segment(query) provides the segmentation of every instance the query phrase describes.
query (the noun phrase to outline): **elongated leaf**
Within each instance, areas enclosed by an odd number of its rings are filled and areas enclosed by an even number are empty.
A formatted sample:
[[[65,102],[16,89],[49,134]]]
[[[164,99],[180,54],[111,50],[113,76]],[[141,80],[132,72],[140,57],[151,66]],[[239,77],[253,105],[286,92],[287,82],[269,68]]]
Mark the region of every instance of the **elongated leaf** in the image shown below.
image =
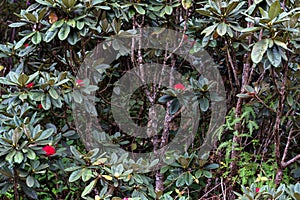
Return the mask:
[[[270,7],[268,14],[270,18],[270,19],[274,19],[276,17],[280,14],[281,10],[280,2],[277,0],[273,2]]]
[[[188,10],[192,5],[192,0],[182,0],[182,5],[184,9]]]
[[[178,100],[179,99],[175,99],[171,102],[170,109],[170,114],[172,114],[172,115],[176,113],[179,109],[180,108],[180,104]]]
[[[99,179],[97,179],[93,180],[90,184],[89,182],[89,185],[87,185],[81,195],[81,197],[83,197],[90,193],[95,186],[98,180]]]
[[[286,43],[283,42],[278,40],[274,40],[275,44],[278,46],[282,47],[284,49],[288,50],[288,48],[286,44]]]
[[[74,7],[75,3],[76,5],[76,0],[62,0],[63,4],[68,8],[70,8]]]
[[[13,27],[11,28],[16,27],[20,27],[25,25],[28,23],[22,22],[17,22],[9,24],[9,27]]]
[[[240,2],[239,0],[234,0],[230,1],[226,9],[226,13],[229,15],[231,12],[231,11],[235,9]]]
[[[39,44],[42,40],[42,35],[38,30],[33,36],[31,39],[32,43],[35,44]]]
[[[17,152],[14,157],[14,160],[15,162],[20,164],[24,159],[24,156],[22,152],[21,151],[17,151]]]
[[[211,17],[213,14],[205,9],[197,9],[196,11],[201,15],[209,17]]]
[[[54,88],[50,88],[49,91],[50,96],[54,99],[58,99],[59,97],[58,93],[57,92]]]
[[[21,74],[18,79],[18,83],[22,86],[24,86],[27,82],[29,78],[26,74]]]
[[[43,109],[48,110],[49,110],[51,106],[51,102],[50,98],[48,94],[44,94],[41,99],[41,102]]]
[[[213,33],[218,25],[220,24],[217,23],[215,24],[210,26],[204,29],[201,33],[202,34],[206,33],[205,34],[205,38],[206,37]]]
[[[51,41],[52,39],[53,41],[53,39],[56,35],[58,31],[58,29],[53,30],[55,31],[50,31],[50,28],[45,34],[44,41],[47,43]]]
[[[199,100],[201,112],[202,111],[204,112],[208,110],[209,106],[209,100],[206,98],[204,97]]]
[[[171,15],[173,11],[173,8],[171,6],[167,5],[165,8],[165,11],[167,15]]]
[[[280,66],[281,62],[281,56],[277,46],[275,46],[271,49],[268,49],[267,54],[269,60],[271,64],[275,67],[276,67]]]
[[[135,10],[140,14],[143,15],[145,14],[145,11],[142,6],[138,5],[134,5]]]
[[[258,63],[262,60],[263,56],[267,50],[268,48],[269,41],[268,39],[264,39],[256,43],[253,47],[251,54],[251,58],[254,63]]]
[[[65,40],[68,36],[70,32],[70,26],[69,26],[65,24],[61,27],[61,28],[59,32],[58,33],[58,38],[61,40]]]
[[[84,26],[85,24],[85,23],[80,21],[76,21],[76,25],[77,29],[81,30]]]
[[[80,178],[82,174],[82,169],[78,169],[78,170],[72,172],[70,176],[69,177],[69,182],[74,182]]]
[[[255,32],[261,29],[261,27],[248,27],[250,28],[246,28],[240,31],[244,33],[245,32]]]
[[[25,42],[29,37],[27,36],[25,37],[24,37],[19,41],[17,42],[14,48],[15,49],[19,49]]]
[[[28,177],[27,175],[26,182],[26,183],[28,187],[32,187],[33,186],[35,182],[34,177],[29,175]]]
[[[220,35],[218,36],[222,36],[226,34],[227,30],[227,25],[223,22],[219,24],[217,28],[217,33]]]
[[[254,0],[254,3],[257,4],[258,4],[264,0]]]

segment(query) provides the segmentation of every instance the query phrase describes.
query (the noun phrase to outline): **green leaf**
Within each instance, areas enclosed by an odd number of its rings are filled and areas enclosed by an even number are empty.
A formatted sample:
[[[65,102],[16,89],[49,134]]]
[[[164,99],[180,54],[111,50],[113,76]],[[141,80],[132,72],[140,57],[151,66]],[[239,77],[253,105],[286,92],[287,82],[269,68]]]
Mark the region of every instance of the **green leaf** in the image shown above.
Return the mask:
[[[105,0],[93,0],[92,2],[92,6],[97,5],[95,4],[99,4],[105,2]]]
[[[30,36],[26,36],[24,37],[19,41],[17,42],[14,48],[15,50],[20,48]]]
[[[37,23],[38,20],[37,20],[36,16],[31,13],[25,13],[25,17],[30,21],[36,23]]]
[[[82,95],[79,90],[74,90],[72,94],[73,98],[75,102],[80,104],[81,102],[82,104],[83,99]]]
[[[200,106],[201,111],[206,112],[208,110],[209,106],[209,100],[206,98],[204,97],[199,100]]]
[[[248,85],[245,85],[245,89],[247,92],[251,92],[249,93],[255,92],[254,88]]]
[[[134,7],[137,12],[142,15],[146,14],[145,13],[145,11],[142,6],[135,4]]]
[[[193,178],[191,174],[192,173],[187,172],[189,173],[186,173],[184,177],[185,179],[185,183],[188,187],[189,186],[193,183]]]
[[[248,98],[253,96],[246,94],[245,94],[237,94],[236,96],[240,98]]]
[[[240,31],[243,33],[248,32],[255,32],[261,29],[261,27],[248,27],[250,28],[246,28]]]
[[[74,28],[76,25],[76,21],[73,19],[69,19],[67,22],[68,25]]]
[[[240,1],[238,0],[233,0],[231,1],[230,1],[226,9],[226,14],[229,15],[230,15],[231,11],[232,11],[239,5]]]
[[[65,40],[68,36],[70,32],[70,26],[69,26],[66,24],[64,24],[61,28],[58,33],[58,38],[61,40]]]
[[[87,185],[81,195],[81,197],[83,197],[90,193],[95,186],[98,180],[99,179],[97,179],[93,180],[90,184],[89,182],[89,185]]]
[[[70,175],[68,180],[70,181],[68,182],[75,182],[76,181],[81,177],[82,173],[82,169],[78,169],[78,170],[72,172],[71,175]]]
[[[257,64],[258,63],[261,61],[267,49],[268,49],[269,39],[262,39],[262,40],[256,43],[255,44],[253,47],[251,54],[251,58],[253,62]]]
[[[52,4],[47,1],[41,0],[35,0],[36,2],[42,5],[49,6],[54,6]]]
[[[226,34],[227,30],[227,25],[223,22],[219,24],[217,28],[217,32],[219,36],[222,36]]]
[[[62,0],[62,2],[67,8],[71,8],[74,7],[75,3],[76,5],[76,0]]]
[[[165,103],[175,98],[169,95],[164,95],[162,96],[158,99],[158,102],[163,103]]]
[[[29,197],[33,199],[38,199],[37,193],[31,188],[30,188],[25,185],[21,185],[21,190]]]
[[[18,79],[18,83],[22,86],[25,86],[29,78],[26,74],[21,74]]]
[[[210,164],[206,166],[205,165],[205,169],[209,170],[218,169],[219,168],[219,164],[213,163],[214,164]]]
[[[26,25],[28,23],[22,22],[14,22],[16,23],[12,23],[8,25],[8,26],[12,28],[19,27]]]
[[[205,37],[208,36],[214,32],[216,28],[219,24],[217,23],[215,24],[210,26],[204,29],[201,33],[201,34],[205,34]]]
[[[49,95],[45,94],[44,94],[41,99],[41,102],[43,109],[48,110],[51,108],[51,101]]]
[[[47,43],[51,41],[52,39],[53,41],[53,39],[56,35],[58,31],[58,29],[56,29],[52,31],[49,30],[51,29],[48,29],[44,36],[44,41]]]
[[[256,5],[263,1],[264,0],[254,0],[254,2]]]
[[[27,186],[29,187],[33,187],[35,182],[35,181],[34,177],[29,175],[28,177],[27,175],[26,182]]]
[[[17,152],[14,157],[14,161],[19,164],[24,160],[24,156],[22,152],[21,151],[17,151]]]
[[[171,6],[167,5],[165,8],[165,12],[167,15],[171,15],[173,11],[173,8]]]
[[[54,99],[58,99],[59,97],[59,96],[57,92],[54,88],[51,87],[49,90],[49,92],[50,96]]]
[[[267,54],[268,59],[273,66],[275,67],[279,67],[281,63],[282,59],[281,61],[281,56],[279,50],[277,46],[275,46],[271,49],[268,49]]]
[[[170,114],[173,115],[178,111],[180,107],[180,103],[179,103],[178,99],[175,99],[171,102],[170,107]]]
[[[181,2],[184,9],[188,10],[192,5],[192,0],[182,0],[182,2]]]
[[[208,171],[203,171],[203,175],[207,178],[212,178],[212,173]]]
[[[39,137],[35,138],[34,137],[35,141],[39,141],[47,139],[53,134],[54,130],[53,128],[51,128],[44,130],[40,135],[36,135]]]
[[[283,42],[278,40],[274,40],[274,43],[278,46],[283,48],[284,49],[289,50],[286,43]]]
[[[34,151],[30,149],[27,149],[27,153],[26,154],[27,158],[31,159],[29,160],[34,160],[36,157],[36,155]]]
[[[22,136],[22,133],[19,128],[16,128],[13,133],[12,138],[13,145],[16,146],[18,144],[19,140]]]
[[[287,97],[287,101],[289,106],[292,106],[294,102],[292,95],[289,94]]]
[[[213,14],[205,9],[197,9],[196,12],[197,12],[201,15],[208,17],[212,17]]]
[[[84,27],[85,23],[80,21],[76,21],[76,26],[78,30],[80,30]]]
[[[31,39],[32,43],[36,45],[37,44],[39,44],[42,40],[42,34],[38,31],[36,31],[36,32]]]
[[[179,187],[183,186],[185,184],[185,180],[183,176],[181,176],[177,179],[176,184],[176,186]]]
[[[48,10],[45,6],[39,13],[38,16],[38,21],[41,21],[44,17]]]
[[[16,150],[12,150],[9,154],[6,155],[5,160],[10,163],[12,163],[12,160],[16,153]]]
[[[78,36],[76,32],[72,33],[71,33],[68,38],[67,41],[70,43],[68,44],[75,45],[79,40]]]
[[[277,0],[272,3],[268,12],[268,14],[270,18],[270,19],[274,19],[276,17],[280,14],[281,10],[280,2]]]
[[[269,15],[268,14],[263,8],[259,7],[259,10],[262,17],[265,18],[269,19]]]
[[[87,168],[83,169],[82,175],[82,179],[85,183],[86,182],[92,178],[93,176],[94,178],[94,176],[91,170],[89,169],[85,169]]]

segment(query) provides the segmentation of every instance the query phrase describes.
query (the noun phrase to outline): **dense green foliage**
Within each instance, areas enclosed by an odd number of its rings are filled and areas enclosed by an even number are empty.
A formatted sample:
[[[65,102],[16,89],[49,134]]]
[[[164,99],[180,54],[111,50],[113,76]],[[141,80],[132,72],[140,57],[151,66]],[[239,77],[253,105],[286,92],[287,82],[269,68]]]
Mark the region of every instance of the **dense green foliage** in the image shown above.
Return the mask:
[[[300,4],[295,0],[205,0],[201,1],[183,0],[118,1],[114,0],[49,0],[21,1],[1,0],[0,5],[0,30],[3,36],[0,40],[0,95],[0,191],[4,199],[167,199],[300,199],[300,122],[300,89],[299,85],[300,73]],[[176,48],[184,45],[189,47],[191,54],[206,50],[218,65],[226,91],[226,99],[217,99],[226,103],[227,109],[223,124],[213,133],[218,139],[209,153],[202,155],[198,153],[210,125],[212,97],[208,90],[215,84],[197,72],[193,65],[173,52],[157,49],[143,49],[140,41],[156,42],[142,35],[134,39],[130,45],[112,42],[111,47],[119,53],[111,64],[100,66],[101,82],[96,86],[90,81],[76,78],[77,72],[96,45],[114,36],[128,38],[140,31],[149,27],[159,27],[160,31],[153,33],[159,39],[168,28],[181,33],[177,39],[166,42],[162,49]],[[113,84],[128,71],[151,60],[184,74],[180,82],[170,81],[169,87],[157,88],[150,84],[137,90],[130,98],[130,114],[135,123],[145,127],[149,124],[148,115],[149,107],[159,104],[166,109],[170,118],[164,121],[165,134],[159,133],[153,138],[136,138],[121,130],[114,120],[111,109],[111,95],[118,92]],[[171,140],[176,136],[184,106],[178,102],[180,94],[188,98],[188,90],[195,91],[200,112],[199,127],[194,133],[195,137],[189,148],[173,162],[153,171],[142,173],[134,167],[140,165],[148,169],[156,165],[156,161],[147,163],[128,160],[128,154],[107,154],[82,142],[106,137],[127,151],[140,153],[149,152],[165,145],[165,141]],[[88,127],[84,131],[75,126],[76,116],[72,115],[72,106],[74,102],[82,104],[88,114],[98,113],[99,123],[105,133],[98,133],[98,138],[94,138]],[[97,104],[94,108],[87,103],[86,94],[96,94]],[[82,93],[72,93],[79,88]]]

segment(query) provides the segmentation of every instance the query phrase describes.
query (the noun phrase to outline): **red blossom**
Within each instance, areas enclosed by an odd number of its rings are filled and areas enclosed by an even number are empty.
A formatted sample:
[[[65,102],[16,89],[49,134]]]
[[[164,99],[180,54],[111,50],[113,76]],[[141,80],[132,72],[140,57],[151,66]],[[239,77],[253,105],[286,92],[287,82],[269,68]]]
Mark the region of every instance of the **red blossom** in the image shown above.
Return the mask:
[[[256,192],[257,194],[260,190],[260,188],[256,188]]]
[[[184,34],[183,39],[185,42],[188,38],[188,35]]]
[[[185,90],[185,86],[183,84],[179,83],[178,83],[174,85],[174,89],[179,90]]]
[[[121,200],[130,200],[128,199],[130,198],[126,197]]]
[[[77,80],[76,81],[76,86],[83,87],[85,86],[83,82],[83,80],[79,79]]]
[[[38,107],[39,109],[43,109],[43,108],[42,104],[39,104]]]
[[[56,151],[54,147],[50,145],[48,145],[44,147],[43,146],[42,150],[45,151],[47,156],[50,156],[56,153]]]
[[[28,84],[24,87],[28,88],[32,88],[34,85],[34,83],[32,82]]]
[[[26,44],[23,45],[26,47],[28,47],[30,45],[26,43]]]

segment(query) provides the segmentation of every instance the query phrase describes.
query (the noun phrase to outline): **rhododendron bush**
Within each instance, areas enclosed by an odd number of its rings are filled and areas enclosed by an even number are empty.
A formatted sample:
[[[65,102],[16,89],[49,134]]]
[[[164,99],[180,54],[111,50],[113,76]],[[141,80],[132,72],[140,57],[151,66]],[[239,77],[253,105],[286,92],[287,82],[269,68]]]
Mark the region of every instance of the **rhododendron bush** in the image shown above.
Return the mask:
[[[183,0],[150,1],[84,0],[5,0],[0,3],[0,102],[0,199],[110,199],[117,200],[180,199],[300,199],[300,124],[299,84],[300,76],[300,3],[294,0],[205,0],[201,1]],[[136,159],[140,154],[154,156],[159,159]],[[146,71],[149,64],[157,63],[156,69]],[[150,82],[147,78],[154,76],[155,81]],[[143,132],[136,131],[136,127],[142,127]],[[168,146],[172,141],[179,142],[172,146]],[[122,121],[126,117],[130,118],[130,122]],[[96,54],[101,58],[90,59]],[[137,79],[143,85],[134,84]],[[197,68],[198,63],[203,65],[201,69]],[[114,151],[118,146],[122,151]],[[132,94],[126,93],[135,88]],[[179,154],[176,149],[183,149]],[[203,146],[208,148],[202,152]],[[189,124],[196,124],[195,128]]]

